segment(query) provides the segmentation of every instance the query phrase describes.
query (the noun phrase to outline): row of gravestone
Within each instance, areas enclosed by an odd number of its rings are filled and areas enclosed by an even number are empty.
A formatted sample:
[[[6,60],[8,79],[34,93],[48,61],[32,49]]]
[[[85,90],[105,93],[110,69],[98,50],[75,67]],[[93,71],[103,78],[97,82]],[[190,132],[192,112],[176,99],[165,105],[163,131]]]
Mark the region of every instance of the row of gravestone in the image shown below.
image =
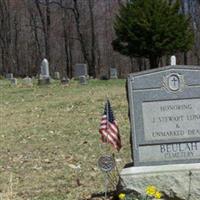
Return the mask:
[[[17,78],[14,78],[12,73],[6,75],[6,79],[10,80],[10,82],[11,84],[16,86],[17,84],[18,86],[18,82]],[[32,78],[31,78],[27,76],[28,77],[26,77],[22,80],[22,84],[25,86],[29,86],[29,87],[33,86]]]
[[[89,76],[88,73],[88,68],[87,64],[76,64],[74,70],[74,78],[77,79],[79,78],[80,79],[80,83],[85,83]],[[47,59],[43,59],[42,63],[41,64],[41,71],[39,81],[43,83],[49,83],[50,79],[49,70],[49,64]],[[110,68],[110,78],[113,79],[117,79],[118,77],[118,73],[116,68]],[[60,75],[59,72],[55,72],[54,75],[55,79],[60,79]]]
[[[32,87],[33,85],[33,81],[32,79],[34,78],[31,78],[27,76],[28,77],[25,77],[22,81],[22,85]],[[9,81],[10,79],[10,84],[13,85],[17,86],[18,84],[18,79],[13,77],[13,74],[7,74],[7,76],[6,76]],[[80,76],[79,78],[79,82],[82,86],[83,85],[88,83],[88,81],[85,76]],[[62,77],[64,78],[60,79],[61,84],[64,85],[68,85],[70,80],[68,79],[70,78]],[[45,84],[49,84],[50,82],[50,78],[49,81],[39,79],[38,82],[41,85]],[[58,78],[54,78],[57,79],[58,81]]]
[[[75,79],[79,79],[80,84],[87,84],[89,76],[88,73],[88,69],[87,64],[76,64],[74,70],[74,77]],[[44,58],[41,64],[40,68],[40,72],[38,80],[38,84],[40,85],[49,84],[50,82],[49,63],[47,59],[45,58]],[[61,80],[61,83],[66,84],[70,83],[69,82],[69,79],[66,77],[62,77],[64,78],[60,79],[60,74],[59,72],[55,72],[54,74],[54,78],[57,80]],[[118,73],[116,68],[110,68],[110,78],[113,79],[117,79],[118,77]],[[11,83],[16,85],[17,83],[17,79],[13,77],[13,74],[11,73],[7,74],[6,73],[6,78],[12,81],[11,82]],[[30,79],[29,81],[31,82]]]

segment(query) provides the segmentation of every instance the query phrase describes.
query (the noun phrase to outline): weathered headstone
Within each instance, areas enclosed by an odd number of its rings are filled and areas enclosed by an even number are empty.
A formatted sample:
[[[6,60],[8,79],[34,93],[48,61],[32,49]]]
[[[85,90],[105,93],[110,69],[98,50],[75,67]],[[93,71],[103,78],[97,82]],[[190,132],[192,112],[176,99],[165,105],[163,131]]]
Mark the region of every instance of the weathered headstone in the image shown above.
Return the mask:
[[[13,75],[13,73],[7,73],[6,75],[6,79],[10,79],[9,80],[14,78]]]
[[[116,68],[110,68],[110,79],[117,79],[118,77],[118,73]]]
[[[23,85],[30,87],[34,86],[33,85],[32,80],[32,78],[31,78],[27,76],[27,78],[26,76],[23,80]]]
[[[49,84],[50,82],[49,68],[49,64],[47,59],[45,58],[44,58],[41,64],[40,69],[41,67],[41,72],[39,76],[38,84],[40,85]]]
[[[75,78],[79,78],[81,76],[86,76],[87,78],[88,74],[88,69],[87,64],[83,64],[79,63],[81,64],[76,64],[74,70],[74,76]]]
[[[171,56],[171,65],[174,66],[176,65],[176,58],[173,54],[173,56]]]
[[[11,85],[15,85],[16,87],[17,83],[17,79],[15,78],[11,78],[10,81]]]
[[[54,75],[54,79],[59,80],[60,80],[60,73],[59,72],[55,72]]]
[[[88,84],[88,81],[86,76],[79,76],[79,83],[82,85],[84,85]]]
[[[128,90],[130,109],[132,140],[132,151],[134,159],[134,167],[129,167],[122,170],[121,175],[125,188],[134,190],[140,193],[144,192],[147,185],[154,185],[167,194],[169,194],[172,189],[179,198],[187,199],[189,195],[191,200],[195,200],[200,199],[200,189],[199,185],[200,181],[200,66],[182,66],[174,65],[170,66],[137,73],[129,75],[128,80]]]
[[[61,80],[61,84],[66,85],[70,84],[69,83],[69,78],[63,77]]]

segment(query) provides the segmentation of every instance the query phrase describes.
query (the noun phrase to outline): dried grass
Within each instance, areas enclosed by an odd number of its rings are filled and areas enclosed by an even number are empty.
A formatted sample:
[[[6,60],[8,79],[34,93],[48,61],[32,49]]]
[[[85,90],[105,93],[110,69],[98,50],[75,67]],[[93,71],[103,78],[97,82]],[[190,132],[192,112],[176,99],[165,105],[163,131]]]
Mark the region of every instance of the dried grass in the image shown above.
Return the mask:
[[[104,148],[100,145],[98,131],[101,115],[103,111],[106,95],[109,96],[113,109],[121,131],[122,141],[124,146],[120,153],[116,153],[119,170],[123,167],[124,164],[130,161],[129,132],[129,127],[127,115],[127,105],[125,91],[125,80],[113,80],[105,81],[91,80],[88,85],[81,86],[75,80],[67,87],[62,87],[57,81],[46,87],[38,87],[35,83],[32,88],[18,87],[10,87],[6,80],[0,80],[0,96],[0,173],[0,189],[2,199],[42,199],[40,200],[49,199],[74,199],[86,199],[90,197],[92,193],[102,192],[104,190],[103,177],[97,166],[97,161],[99,156],[106,153]],[[80,166],[80,170],[77,175],[76,166]],[[106,152],[114,152],[109,147]]]

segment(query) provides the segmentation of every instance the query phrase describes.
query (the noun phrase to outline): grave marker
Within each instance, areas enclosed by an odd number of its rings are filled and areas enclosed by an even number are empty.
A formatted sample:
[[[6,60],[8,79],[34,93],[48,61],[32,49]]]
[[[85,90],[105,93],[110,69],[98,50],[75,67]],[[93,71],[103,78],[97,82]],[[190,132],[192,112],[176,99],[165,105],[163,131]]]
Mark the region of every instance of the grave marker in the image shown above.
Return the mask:
[[[173,56],[171,56],[171,66],[175,66],[176,64],[176,58],[173,54]]]
[[[13,73],[7,73],[6,75],[6,79],[8,79],[9,80],[14,78],[13,75]]]
[[[15,78],[10,78],[10,83],[13,85],[17,86],[17,79]]]
[[[88,84],[87,77],[85,76],[79,76],[79,82],[81,85],[85,85]]]
[[[117,79],[118,77],[118,73],[116,68],[110,68],[110,79]]]
[[[132,149],[131,149],[134,160],[134,165],[129,165],[120,172],[121,184],[124,190],[133,190],[145,196],[145,190],[148,185],[154,185],[167,195],[165,199],[169,199],[171,193],[176,194],[177,199],[186,199],[195,200],[200,199],[200,190],[199,186],[200,180],[200,66],[182,66],[173,65],[165,67],[137,73],[129,75],[128,80],[129,107],[131,122]]]
[[[60,73],[59,72],[55,72],[54,74],[54,78],[57,80],[60,80]]]
[[[87,64],[79,63],[81,64],[76,64],[74,70],[74,76],[75,78],[79,78],[81,76],[88,76],[88,69]]]
[[[50,82],[49,68],[49,64],[47,59],[45,57],[42,62],[40,67],[41,71],[40,75],[39,76],[38,84],[41,85],[49,84]]]
[[[31,78],[27,76],[27,78],[26,76],[23,80],[23,85],[30,87],[34,86],[33,85],[32,80],[32,78]]]
[[[182,163],[192,163],[199,162],[200,158],[200,71],[199,67],[177,66],[168,67],[142,72],[130,75],[128,79],[129,89],[130,115],[131,119],[132,141],[134,148],[132,149],[134,157],[134,163],[136,166],[169,164]]]
[[[69,78],[63,77],[61,80],[61,84],[66,85],[70,84],[69,83]]]

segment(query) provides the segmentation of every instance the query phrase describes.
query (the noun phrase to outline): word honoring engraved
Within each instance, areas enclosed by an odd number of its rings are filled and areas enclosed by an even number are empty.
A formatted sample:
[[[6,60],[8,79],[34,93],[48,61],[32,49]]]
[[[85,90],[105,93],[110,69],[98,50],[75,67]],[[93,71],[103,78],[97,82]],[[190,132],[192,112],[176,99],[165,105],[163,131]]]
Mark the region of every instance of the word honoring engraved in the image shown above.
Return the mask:
[[[183,100],[162,101],[152,102],[144,102],[142,105],[143,110],[144,126],[144,130],[145,140],[161,140],[176,139],[184,137],[185,138],[192,138],[200,136],[200,99],[187,99]]]
[[[140,160],[144,162],[149,161],[167,161],[176,160],[195,159],[200,159],[200,142],[189,142],[185,143],[181,143],[165,144],[146,146],[140,146],[139,149],[139,154]]]

